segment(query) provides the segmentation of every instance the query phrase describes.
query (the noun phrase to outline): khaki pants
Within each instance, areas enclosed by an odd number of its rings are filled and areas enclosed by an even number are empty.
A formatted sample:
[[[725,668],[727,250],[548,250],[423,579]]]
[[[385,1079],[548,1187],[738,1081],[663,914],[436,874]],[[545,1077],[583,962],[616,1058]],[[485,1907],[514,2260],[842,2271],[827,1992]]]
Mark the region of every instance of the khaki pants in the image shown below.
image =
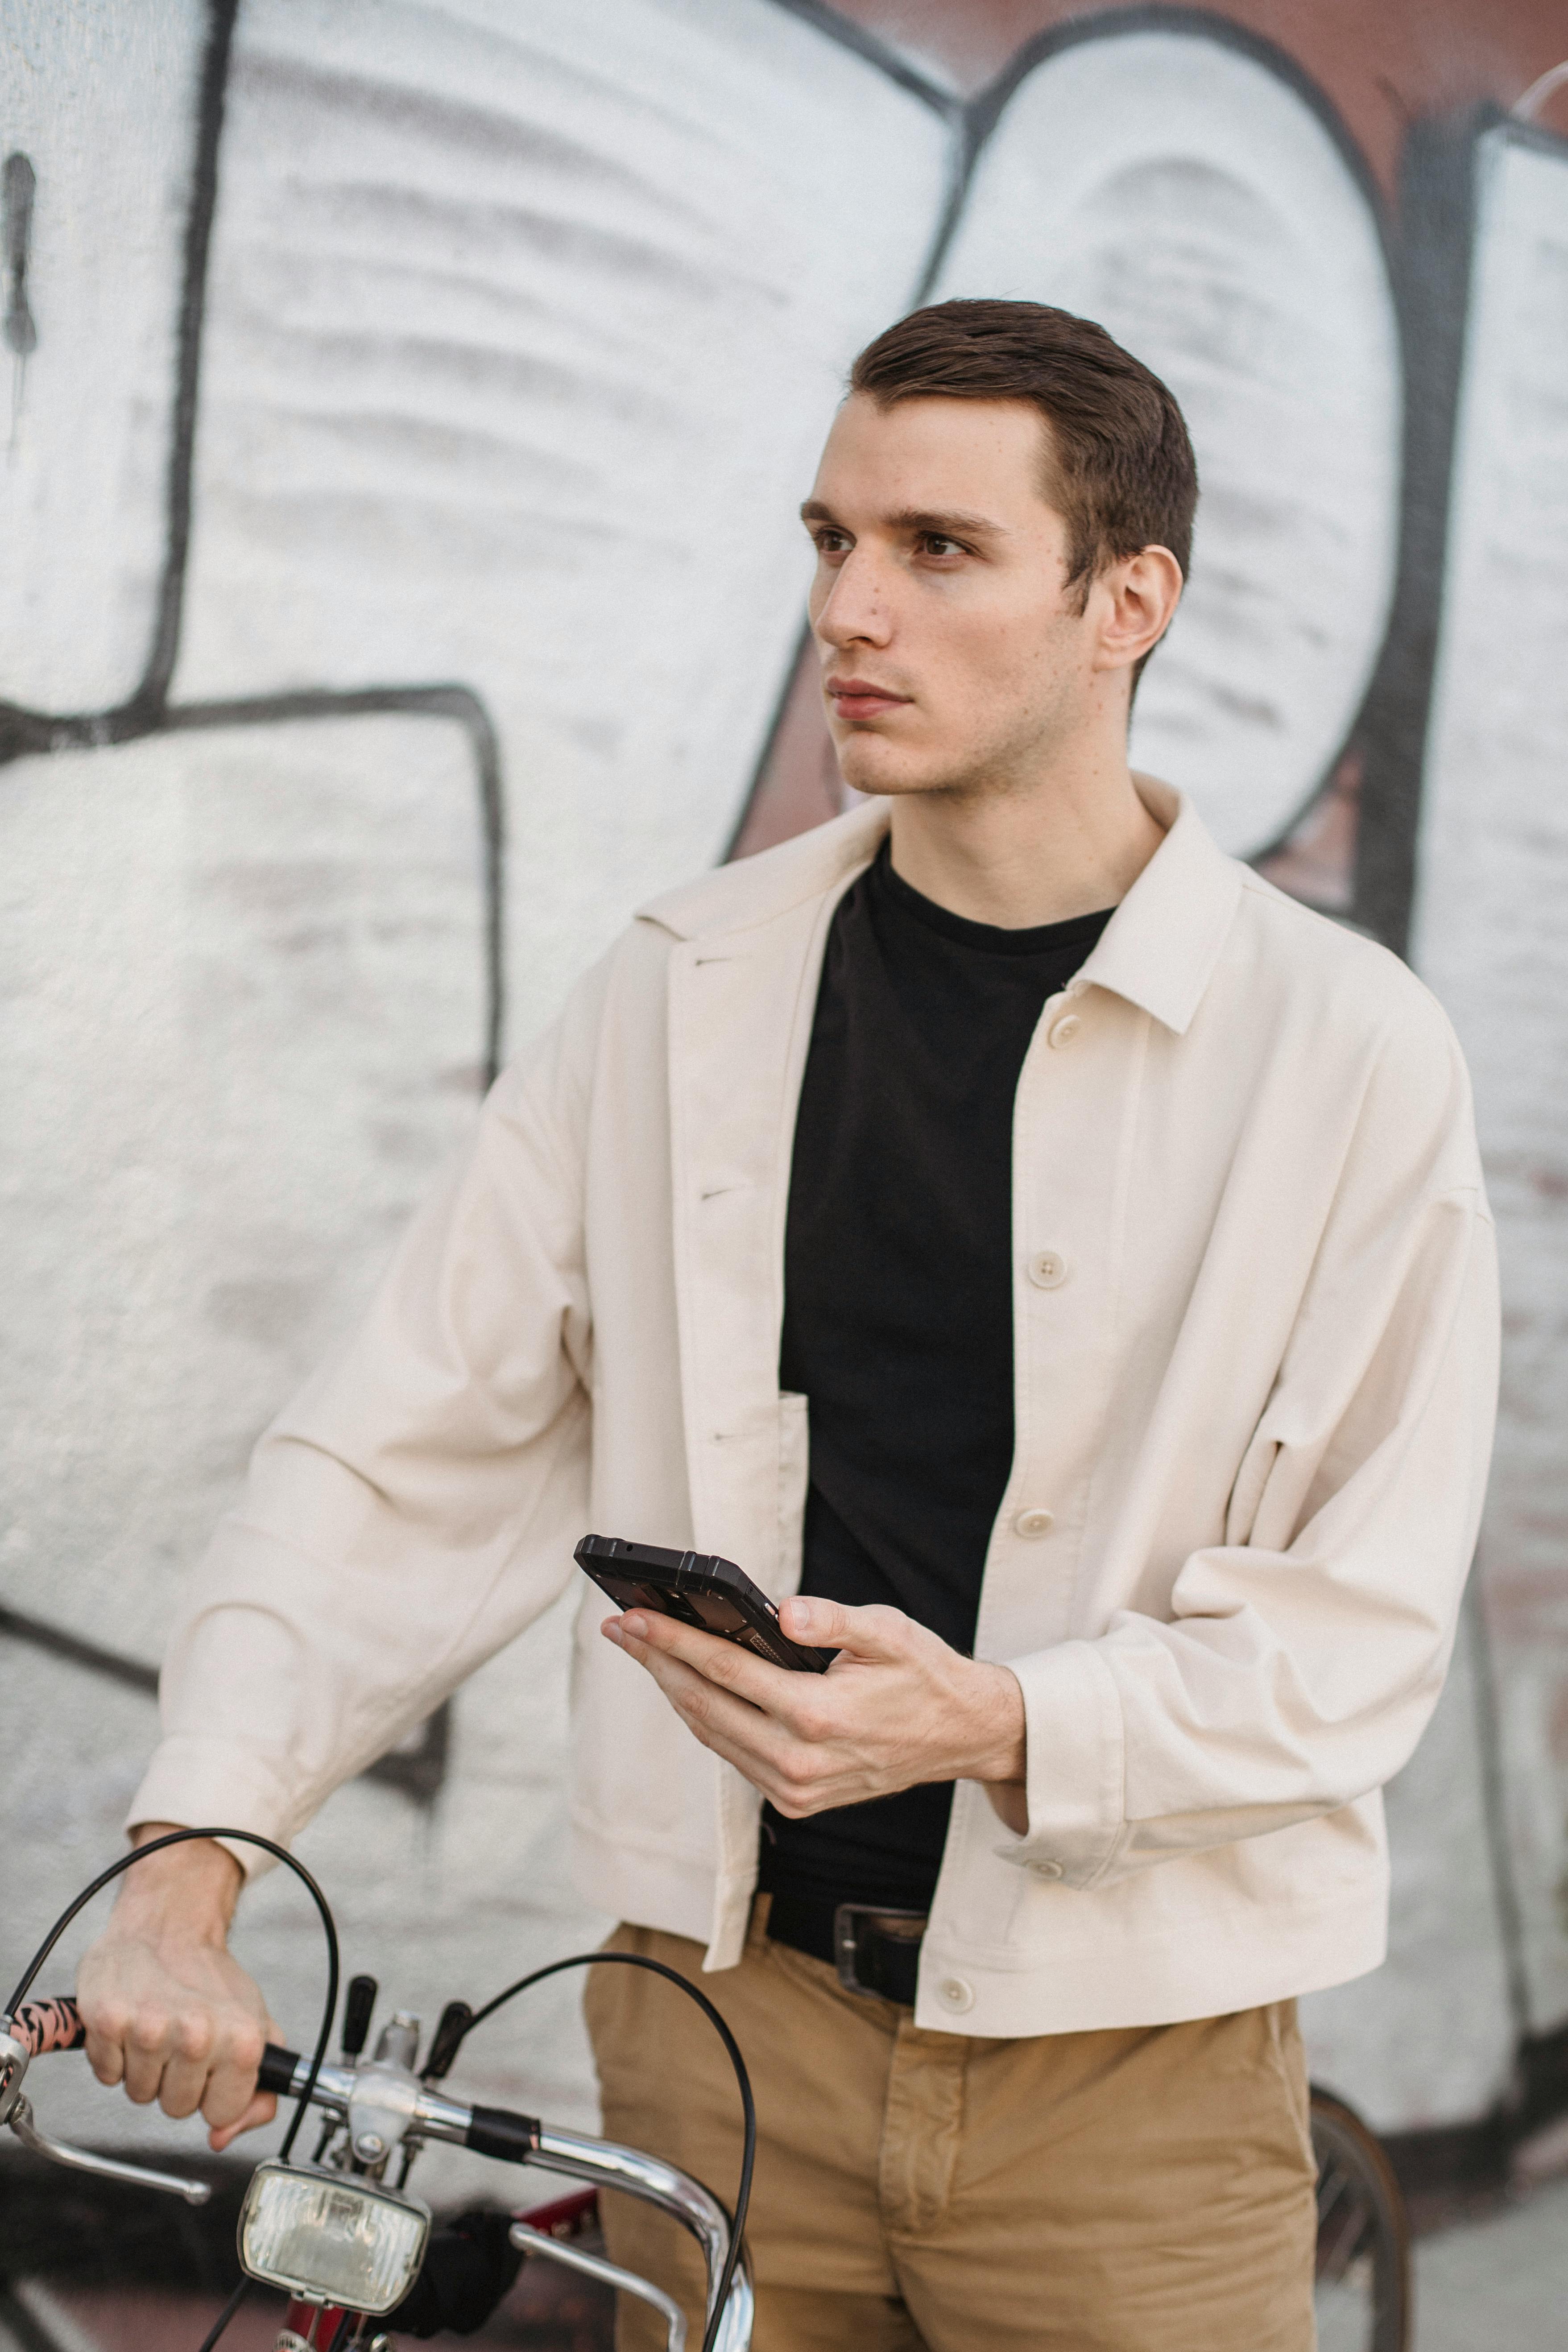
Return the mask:
[[[734,2032],[752,2078],[760,2130],[748,2237],[758,2295],[755,2352],[1312,2352],[1315,2205],[1305,2074],[1292,2002],[1175,2026],[1000,2041],[916,2029],[908,2008],[844,1991],[830,1967],[764,1938],[763,1897],[742,1966],[701,1978],[700,1945],[661,1932],[621,1927],[605,1948],[658,1958],[700,1983]],[[591,1971],[585,2006],[602,2087],[605,2134],[673,2159],[732,2205],[742,2144],[736,2084],[718,2037],[692,2002],[647,1971],[616,1967]],[[673,2292],[687,2306],[692,2352],[701,2344],[701,2265],[692,2239],[656,2209],[612,2193],[602,2200],[611,2255]],[[648,2307],[622,2295],[617,2352],[663,2352],[664,2326]]]

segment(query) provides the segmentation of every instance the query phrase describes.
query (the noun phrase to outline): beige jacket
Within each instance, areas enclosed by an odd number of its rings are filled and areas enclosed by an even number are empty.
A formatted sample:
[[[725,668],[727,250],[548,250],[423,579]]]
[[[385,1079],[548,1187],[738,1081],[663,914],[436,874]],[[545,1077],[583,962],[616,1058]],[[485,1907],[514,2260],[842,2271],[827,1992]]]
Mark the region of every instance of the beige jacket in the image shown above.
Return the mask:
[[[1013,1669],[1026,1696],[1029,1833],[1005,1832],[979,1785],[960,1784],[921,1967],[918,2021],[996,2037],[1163,2021],[1231,2011],[1351,1978],[1383,1957],[1387,1875],[1380,1788],[1408,1759],[1441,1686],[1486,1480],[1497,1369],[1494,1252],[1461,1056],[1436,1003],[1392,955],[1294,904],[1215,847],[1188,804],[1142,784],[1168,835],[1071,985],[1047,1003],[1019,1080],[1015,1139],[1016,1461],[987,1554],[975,1651]],[[174,1632],[163,1685],[165,1734],[131,1818],[227,1822],[289,1840],[329,1795],[525,1627],[575,1576],[571,1546],[585,1528],[729,1555],[778,1597],[798,1580],[808,1405],[778,1389],[784,1227],[794,1118],[831,912],[881,839],[886,806],[874,803],[767,855],[714,872],[650,905],[492,1091],[472,1146],[413,1224],[364,1325],[260,1440],[243,1502],[222,1524]],[[605,1605],[584,1579],[574,1672],[573,1822],[581,1889],[603,1911],[705,1940],[710,1969],[738,1959],[755,1874],[759,1798],[689,1736],[645,1674],[595,1636]]]

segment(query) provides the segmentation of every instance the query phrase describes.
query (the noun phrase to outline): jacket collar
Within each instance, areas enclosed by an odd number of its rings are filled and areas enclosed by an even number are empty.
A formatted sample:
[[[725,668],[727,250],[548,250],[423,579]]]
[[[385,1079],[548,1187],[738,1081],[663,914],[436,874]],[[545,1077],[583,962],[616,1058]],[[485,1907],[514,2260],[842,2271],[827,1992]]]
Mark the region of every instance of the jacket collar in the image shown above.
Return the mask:
[[[1245,870],[1215,843],[1185,794],[1141,773],[1134,778],[1141,798],[1165,831],[1165,839],[1115,911],[1072,987],[1100,986],[1136,1004],[1178,1035],[1185,1033],[1213,974],[1238,905]],[[874,857],[889,824],[889,803],[873,799],[771,851],[709,873],[647,903],[638,913],[685,940],[710,940],[751,929],[841,886]]]
[[[1186,796],[1156,780],[1138,773],[1133,782],[1147,809],[1165,829],[1165,838],[1115,911],[1072,986],[1104,988],[1136,1004],[1177,1034],[1184,1034],[1206,990],[1237,913],[1246,869],[1218,847]]]
[[[700,940],[749,929],[835,888],[873,858],[889,826],[888,802],[870,798],[844,814],[771,849],[709,872],[651,900],[637,909],[637,919],[657,923],[681,940]]]

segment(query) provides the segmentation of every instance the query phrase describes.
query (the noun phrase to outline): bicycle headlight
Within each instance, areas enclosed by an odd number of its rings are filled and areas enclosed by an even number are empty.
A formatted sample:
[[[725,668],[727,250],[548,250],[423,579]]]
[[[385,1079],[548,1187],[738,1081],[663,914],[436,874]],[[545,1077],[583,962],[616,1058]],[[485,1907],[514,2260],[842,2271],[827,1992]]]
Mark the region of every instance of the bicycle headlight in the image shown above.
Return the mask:
[[[420,2270],[430,2229],[430,2212],[420,2201],[350,2175],[268,2161],[258,2165],[248,2186],[237,2227],[240,2266],[249,2277],[308,2299],[382,2316],[409,2293]]]

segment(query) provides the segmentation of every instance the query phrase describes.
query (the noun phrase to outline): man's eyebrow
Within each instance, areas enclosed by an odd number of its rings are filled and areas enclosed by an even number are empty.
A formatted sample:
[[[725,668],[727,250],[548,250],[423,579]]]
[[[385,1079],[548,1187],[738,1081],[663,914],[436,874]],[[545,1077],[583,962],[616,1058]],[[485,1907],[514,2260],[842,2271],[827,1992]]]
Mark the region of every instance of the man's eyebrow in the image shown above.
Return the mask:
[[[1007,536],[1006,526],[991,518],[964,510],[905,509],[888,516],[884,520],[893,529],[917,533],[948,536],[994,538]]]
[[[964,510],[932,510],[910,509],[899,510],[881,518],[884,527],[901,531],[947,536],[1000,538],[1007,535],[1006,526],[992,518]],[[813,499],[802,504],[800,513],[802,521],[837,523],[837,518],[824,502]]]

